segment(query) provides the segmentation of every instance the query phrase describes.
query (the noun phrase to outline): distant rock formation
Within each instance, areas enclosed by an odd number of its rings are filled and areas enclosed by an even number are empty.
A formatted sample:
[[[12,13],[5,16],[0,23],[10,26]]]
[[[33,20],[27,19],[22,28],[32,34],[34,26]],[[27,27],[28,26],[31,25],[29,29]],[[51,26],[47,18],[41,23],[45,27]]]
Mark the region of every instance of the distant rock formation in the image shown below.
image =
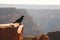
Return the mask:
[[[49,36],[50,40],[60,40],[60,31],[55,31],[57,32],[49,32],[47,35]]]

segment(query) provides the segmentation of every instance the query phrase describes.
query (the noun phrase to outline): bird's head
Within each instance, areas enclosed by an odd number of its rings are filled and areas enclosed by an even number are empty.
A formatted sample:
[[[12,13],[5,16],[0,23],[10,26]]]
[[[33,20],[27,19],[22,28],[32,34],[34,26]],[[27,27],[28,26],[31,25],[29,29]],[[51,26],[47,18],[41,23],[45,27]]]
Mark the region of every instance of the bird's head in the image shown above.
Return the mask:
[[[24,16],[22,15],[22,17],[26,17]]]

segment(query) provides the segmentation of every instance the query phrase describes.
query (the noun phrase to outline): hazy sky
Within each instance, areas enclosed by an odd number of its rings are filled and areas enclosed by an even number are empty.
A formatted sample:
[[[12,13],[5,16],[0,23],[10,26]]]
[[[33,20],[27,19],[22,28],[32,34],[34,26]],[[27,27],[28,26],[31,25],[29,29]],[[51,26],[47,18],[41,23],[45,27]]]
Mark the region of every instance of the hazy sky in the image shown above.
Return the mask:
[[[11,4],[13,5],[9,4],[4,5],[6,4],[0,4],[0,7],[14,7],[22,9],[60,9],[60,5],[23,5],[17,4],[19,5],[13,4],[15,5]]]
[[[0,4],[25,4],[32,5],[30,4],[35,5],[59,5],[60,3],[60,1],[58,0],[0,0]]]

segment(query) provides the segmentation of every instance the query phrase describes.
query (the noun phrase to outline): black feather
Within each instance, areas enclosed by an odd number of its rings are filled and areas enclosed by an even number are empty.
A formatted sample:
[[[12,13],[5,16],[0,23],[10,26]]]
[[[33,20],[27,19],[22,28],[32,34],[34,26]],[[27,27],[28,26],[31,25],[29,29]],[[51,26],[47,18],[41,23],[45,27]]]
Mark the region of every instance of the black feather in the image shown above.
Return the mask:
[[[12,23],[20,23],[20,25],[22,21],[24,16],[22,16],[14,22]]]

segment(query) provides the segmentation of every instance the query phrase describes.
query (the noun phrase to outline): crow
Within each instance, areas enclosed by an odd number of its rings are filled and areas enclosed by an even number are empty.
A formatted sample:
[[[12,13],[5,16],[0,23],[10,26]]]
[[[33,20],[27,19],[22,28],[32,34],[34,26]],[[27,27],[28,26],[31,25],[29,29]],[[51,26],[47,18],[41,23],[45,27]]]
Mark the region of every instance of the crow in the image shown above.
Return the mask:
[[[20,25],[22,21],[24,16],[22,16],[14,22],[12,23],[20,23]]]

